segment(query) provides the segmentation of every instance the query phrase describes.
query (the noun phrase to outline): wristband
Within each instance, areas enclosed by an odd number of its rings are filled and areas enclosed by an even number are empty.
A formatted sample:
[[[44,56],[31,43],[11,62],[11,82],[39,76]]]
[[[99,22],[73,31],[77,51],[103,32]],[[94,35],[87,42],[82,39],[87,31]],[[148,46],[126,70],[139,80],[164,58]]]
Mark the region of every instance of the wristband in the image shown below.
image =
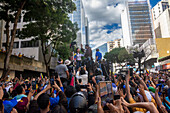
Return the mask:
[[[142,80],[142,78],[139,79]]]
[[[95,92],[91,91],[87,93],[92,94],[90,93],[95,94],[93,93]]]

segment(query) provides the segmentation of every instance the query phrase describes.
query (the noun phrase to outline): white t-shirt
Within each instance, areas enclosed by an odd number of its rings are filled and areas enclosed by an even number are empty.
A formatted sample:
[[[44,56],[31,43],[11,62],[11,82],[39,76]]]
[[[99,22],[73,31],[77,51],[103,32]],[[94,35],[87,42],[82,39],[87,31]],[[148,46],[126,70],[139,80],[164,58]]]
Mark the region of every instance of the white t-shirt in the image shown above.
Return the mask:
[[[85,55],[78,53],[76,53],[76,60],[81,61],[81,57]]]

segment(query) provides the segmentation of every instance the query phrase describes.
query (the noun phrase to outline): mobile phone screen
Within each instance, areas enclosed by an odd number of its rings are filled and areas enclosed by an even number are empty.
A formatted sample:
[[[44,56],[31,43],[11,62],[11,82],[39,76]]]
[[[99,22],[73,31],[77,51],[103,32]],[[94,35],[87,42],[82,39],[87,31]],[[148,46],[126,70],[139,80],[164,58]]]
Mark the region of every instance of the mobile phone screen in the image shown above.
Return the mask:
[[[101,98],[102,104],[102,105],[105,109],[106,103],[112,103],[113,101],[113,95],[112,82],[110,81],[102,81],[100,82],[99,83],[99,89],[100,87],[99,91],[100,89],[100,94],[99,94]]]
[[[116,100],[120,99],[120,95],[114,95],[114,100]]]
[[[90,86],[88,85],[80,85],[80,88],[82,89],[86,89]]]
[[[54,79],[50,79],[50,84],[53,85],[54,85]]]
[[[32,89],[35,90],[36,90],[36,81],[32,81]]]

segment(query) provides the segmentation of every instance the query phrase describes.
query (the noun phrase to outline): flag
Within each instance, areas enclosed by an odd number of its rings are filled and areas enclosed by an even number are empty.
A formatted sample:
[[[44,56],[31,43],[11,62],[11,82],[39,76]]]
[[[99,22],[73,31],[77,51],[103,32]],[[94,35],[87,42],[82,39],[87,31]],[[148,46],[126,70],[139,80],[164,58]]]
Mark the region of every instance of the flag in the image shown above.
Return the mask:
[[[74,54],[74,59],[75,61],[77,56],[75,52]]]
[[[40,80],[43,79],[43,75],[44,74],[40,73]]]
[[[146,69],[146,72],[147,76],[151,73]]]

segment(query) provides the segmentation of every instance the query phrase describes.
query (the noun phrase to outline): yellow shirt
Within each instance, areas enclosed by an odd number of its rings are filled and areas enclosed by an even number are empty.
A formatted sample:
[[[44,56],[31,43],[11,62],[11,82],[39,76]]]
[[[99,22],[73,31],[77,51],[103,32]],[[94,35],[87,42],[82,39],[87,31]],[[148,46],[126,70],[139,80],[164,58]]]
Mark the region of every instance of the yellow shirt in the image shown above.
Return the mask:
[[[145,113],[147,112],[147,110],[143,108],[140,108],[134,107],[132,108],[133,112],[138,111]],[[131,99],[130,97],[129,102],[133,104],[133,103],[137,103],[136,102],[132,97]]]

